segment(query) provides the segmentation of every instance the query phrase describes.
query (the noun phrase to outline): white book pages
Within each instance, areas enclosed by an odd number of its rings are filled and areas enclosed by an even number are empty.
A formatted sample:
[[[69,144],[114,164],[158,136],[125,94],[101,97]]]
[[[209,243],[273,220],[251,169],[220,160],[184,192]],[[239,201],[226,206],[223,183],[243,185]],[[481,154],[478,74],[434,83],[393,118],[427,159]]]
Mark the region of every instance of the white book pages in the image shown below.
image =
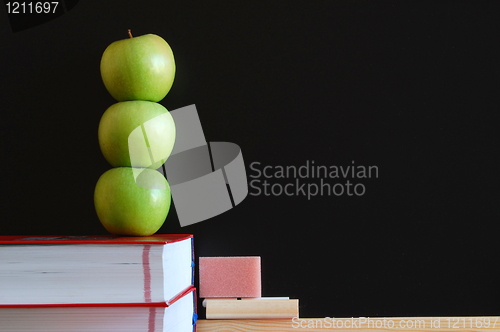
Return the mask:
[[[70,332],[124,332],[128,331],[133,332],[193,332],[193,316],[195,312],[194,298],[194,292],[191,292],[174,303],[169,307],[122,307],[117,306],[95,307],[48,307],[26,308],[0,308],[0,332],[31,332],[35,331]]]
[[[107,244],[5,245],[0,245],[0,304],[48,304],[71,303],[125,303],[166,302],[191,285],[193,273],[192,260],[192,243],[191,239],[162,245],[122,244]]]

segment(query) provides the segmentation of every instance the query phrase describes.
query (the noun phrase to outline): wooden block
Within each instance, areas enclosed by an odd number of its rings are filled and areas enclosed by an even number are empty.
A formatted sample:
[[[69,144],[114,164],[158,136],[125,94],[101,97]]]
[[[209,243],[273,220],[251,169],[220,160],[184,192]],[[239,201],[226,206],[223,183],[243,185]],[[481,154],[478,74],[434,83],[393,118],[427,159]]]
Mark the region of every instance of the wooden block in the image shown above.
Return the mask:
[[[262,299],[206,299],[205,302],[207,319],[283,319],[297,317],[299,316],[298,299],[267,299]]]
[[[273,319],[235,320],[198,320],[197,325],[197,332],[264,332],[269,331],[292,332],[320,332],[324,331],[351,332],[450,332],[487,332],[500,331],[500,317],[480,316],[473,317],[387,317],[365,318],[313,318]],[[337,326],[328,325],[331,323]]]

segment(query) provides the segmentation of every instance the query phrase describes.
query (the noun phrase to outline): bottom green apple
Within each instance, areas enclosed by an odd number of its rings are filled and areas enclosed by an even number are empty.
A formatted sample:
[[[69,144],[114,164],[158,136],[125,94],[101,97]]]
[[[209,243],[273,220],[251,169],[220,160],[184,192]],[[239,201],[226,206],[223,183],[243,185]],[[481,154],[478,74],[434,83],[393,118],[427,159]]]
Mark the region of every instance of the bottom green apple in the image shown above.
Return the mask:
[[[128,167],[117,167],[109,170],[102,174],[95,187],[94,198],[95,208],[99,219],[106,230],[113,234],[135,236],[148,236],[157,232],[163,224],[168,214],[171,203],[171,192],[168,182],[162,174],[153,169],[135,169]]]

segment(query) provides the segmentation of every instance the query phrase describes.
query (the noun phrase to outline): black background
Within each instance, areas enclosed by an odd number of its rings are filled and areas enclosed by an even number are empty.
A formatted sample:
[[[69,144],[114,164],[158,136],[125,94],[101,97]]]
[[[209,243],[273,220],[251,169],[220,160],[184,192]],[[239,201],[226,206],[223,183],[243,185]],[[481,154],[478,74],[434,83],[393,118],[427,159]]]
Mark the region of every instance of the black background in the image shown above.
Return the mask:
[[[148,33],[160,35],[173,47],[178,70],[172,90],[160,103],[170,110],[196,103],[207,141],[232,141],[240,146],[250,181],[250,163],[298,167],[312,161],[317,165],[377,165],[379,178],[353,180],[365,184],[366,192],[361,196],[271,196],[249,194],[239,206],[211,219],[181,229],[174,206],[159,233],[194,233],[197,256],[261,255],[263,296],[288,296],[299,299],[301,317],[499,315],[499,248],[499,74],[500,8],[497,2],[440,1],[404,3],[392,1],[80,1],[72,10],[49,22],[13,33],[4,6],[0,11],[0,78],[1,210],[0,233],[7,235],[84,235],[107,234],[97,219],[93,204],[93,190],[98,177],[110,168],[98,148],[97,129],[101,115],[114,101],[104,87],[99,74],[100,57],[108,44],[127,37],[127,28],[137,36]],[[269,180],[285,184],[289,180]]]

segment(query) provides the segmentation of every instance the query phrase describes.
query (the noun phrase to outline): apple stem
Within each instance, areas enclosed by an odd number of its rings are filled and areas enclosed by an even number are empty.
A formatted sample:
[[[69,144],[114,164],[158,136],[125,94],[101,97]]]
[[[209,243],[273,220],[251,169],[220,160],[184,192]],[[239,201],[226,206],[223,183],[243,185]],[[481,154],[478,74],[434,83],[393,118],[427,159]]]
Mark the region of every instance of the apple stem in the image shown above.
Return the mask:
[[[131,32],[131,29],[128,29],[128,34],[130,38],[133,38],[133,36]]]

